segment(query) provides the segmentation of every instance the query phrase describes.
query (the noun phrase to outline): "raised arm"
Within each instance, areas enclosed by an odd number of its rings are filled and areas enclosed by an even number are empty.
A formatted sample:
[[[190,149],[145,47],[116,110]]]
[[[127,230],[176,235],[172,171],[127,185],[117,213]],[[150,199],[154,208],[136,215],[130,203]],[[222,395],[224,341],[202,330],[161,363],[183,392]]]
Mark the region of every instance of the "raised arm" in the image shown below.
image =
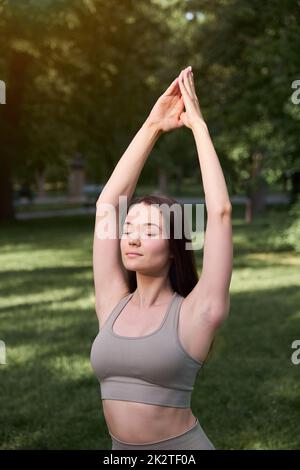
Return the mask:
[[[179,83],[185,103],[186,112],[181,115],[182,122],[192,130],[196,143],[205,196],[207,215],[207,222],[204,240],[202,273],[197,284],[186,298],[185,302],[196,315],[202,316],[201,320],[205,320],[213,328],[220,326],[229,313],[230,305],[230,298],[229,289],[232,272],[233,252],[231,215],[232,208],[221,166],[209,134],[208,128],[203,118],[195,91],[192,73],[185,70],[179,75]]]
[[[93,268],[95,292],[95,307],[100,324],[101,313],[108,311],[124,296],[129,292],[129,287],[121,257],[118,221],[119,207],[119,196],[126,196],[128,205],[133,194],[142,169],[158,137],[163,133],[181,126],[179,117],[183,109],[183,105],[177,77],[158,99],[146,120],[116,165],[112,174],[103,189],[96,203],[96,211],[93,246]],[[107,238],[99,236],[103,232],[106,221],[114,226],[115,238]]]
[[[96,203],[96,211],[93,248],[93,269],[95,292],[95,307],[98,318],[100,321],[101,312],[107,310],[129,292],[129,287],[127,283],[126,274],[122,262],[120,248],[118,217],[119,213],[119,196],[126,196],[128,205],[135,190],[138,179],[147,158],[159,135],[159,131],[147,120],[146,120],[115,167],[113,172],[103,189]],[[110,229],[114,231],[115,237],[110,238],[100,237],[99,234],[104,233],[105,223],[111,224]]]

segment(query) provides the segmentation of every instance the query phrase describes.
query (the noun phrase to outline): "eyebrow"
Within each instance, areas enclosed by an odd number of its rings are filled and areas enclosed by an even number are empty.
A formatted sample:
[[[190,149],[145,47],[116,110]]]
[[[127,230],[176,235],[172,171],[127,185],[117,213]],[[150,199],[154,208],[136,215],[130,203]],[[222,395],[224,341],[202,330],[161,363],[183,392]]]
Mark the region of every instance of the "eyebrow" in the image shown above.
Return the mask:
[[[148,223],[144,223],[141,225],[145,225],[149,226],[154,225],[158,227],[160,229],[159,225],[155,224],[156,223],[152,223],[146,222]],[[131,225],[132,225],[132,223],[127,221],[123,224],[126,225],[124,224]]]

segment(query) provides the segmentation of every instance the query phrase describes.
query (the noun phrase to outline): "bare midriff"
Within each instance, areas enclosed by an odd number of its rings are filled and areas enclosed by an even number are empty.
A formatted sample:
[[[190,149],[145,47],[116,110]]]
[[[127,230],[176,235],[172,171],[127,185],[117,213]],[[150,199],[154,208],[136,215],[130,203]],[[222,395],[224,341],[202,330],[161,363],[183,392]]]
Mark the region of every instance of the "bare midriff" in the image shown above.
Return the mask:
[[[185,432],[195,424],[196,418],[193,414],[191,408],[183,408],[155,405],[128,401],[103,399],[102,402],[104,415],[110,434],[118,439],[127,443],[140,443],[140,444],[153,442],[170,438]]]

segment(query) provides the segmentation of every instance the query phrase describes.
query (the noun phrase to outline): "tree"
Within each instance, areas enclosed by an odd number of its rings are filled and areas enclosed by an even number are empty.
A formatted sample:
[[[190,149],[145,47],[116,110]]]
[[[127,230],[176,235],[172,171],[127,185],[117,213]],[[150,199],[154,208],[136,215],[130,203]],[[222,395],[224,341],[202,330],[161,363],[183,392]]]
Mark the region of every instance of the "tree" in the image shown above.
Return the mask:
[[[263,188],[252,181],[256,155],[260,155],[260,164],[254,173],[259,172],[258,179],[264,185],[279,178],[283,172],[293,167],[293,171],[299,170],[299,127],[300,109],[291,104],[291,84],[299,72],[299,3],[295,2],[278,0],[263,2],[256,0],[214,0],[205,2],[194,0],[189,2],[190,9],[195,12],[195,22],[200,11],[204,14],[205,21],[201,20],[202,27],[195,31],[193,43],[201,45],[202,61],[196,74],[201,77],[202,89],[208,90],[203,95],[204,108],[216,134],[216,145],[227,154],[234,172],[235,191],[244,192],[251,186],[250,197],[251,213],[255,214],[258,207],[256,203],[257,197],[254,188]]]

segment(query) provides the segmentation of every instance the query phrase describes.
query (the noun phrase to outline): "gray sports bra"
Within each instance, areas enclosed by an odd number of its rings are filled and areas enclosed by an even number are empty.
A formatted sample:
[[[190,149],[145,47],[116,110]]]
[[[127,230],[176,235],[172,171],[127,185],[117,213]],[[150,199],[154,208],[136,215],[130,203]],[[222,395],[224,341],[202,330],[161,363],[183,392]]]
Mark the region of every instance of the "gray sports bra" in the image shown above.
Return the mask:
[[[120,336],[113,331],[113,324],[134,293],[131,293],[122,298],[111,312],[92,343],[90,358],[91,364],[100,385],[101,399],[109,399],[130,401],[176,407],[190,407],[193,388],[197,373],[203,363],[191,357],[183,347],[178,336],[178,324],[180,307],[184,298],[175,291],[159,329],[147,335],[136,337]]]

